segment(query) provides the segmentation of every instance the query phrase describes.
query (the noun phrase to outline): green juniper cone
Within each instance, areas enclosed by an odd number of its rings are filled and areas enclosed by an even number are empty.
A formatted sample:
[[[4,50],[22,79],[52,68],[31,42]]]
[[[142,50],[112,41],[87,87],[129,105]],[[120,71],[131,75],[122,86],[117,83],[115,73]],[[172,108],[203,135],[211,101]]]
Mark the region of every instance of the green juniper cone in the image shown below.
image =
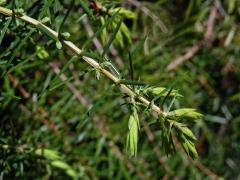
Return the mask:
[[[202,114],[201,114],[197,112],[196,111],[195,109],[187,108],[182,108],[180,109],[179,109],[172,111],[168,113],[167,117],[171,119],[171,118],[175,118],[180,119],[180,118],[193,120],[197,120],[202,118]]]
[[[128,123],[128,130],[126,143],[126,147],[127,151],[130,156],[136,156],[137,154],[138,138],[139,128],[140,130],[139,120],[136,108],[135,109],[134,104],[132,108],[132,113],[129,118]]]
[[[167,95],[169,91],[167,88],[161,87],[152,87],[154,88],[150,88],[149,87],[148,92],[152,93],[156,95],[163,96],[167,96]],[[171,91],[169,95],[170,96],[182,97],[182,95],[178,93],[178,91],[174,89],[172,90]]]

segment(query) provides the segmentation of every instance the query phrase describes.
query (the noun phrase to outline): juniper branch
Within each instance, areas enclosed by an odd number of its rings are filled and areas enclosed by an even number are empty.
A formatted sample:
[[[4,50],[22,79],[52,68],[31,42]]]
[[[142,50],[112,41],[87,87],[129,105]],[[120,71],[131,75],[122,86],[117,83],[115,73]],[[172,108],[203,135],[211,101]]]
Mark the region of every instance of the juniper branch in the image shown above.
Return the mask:
[[[73,42],[66,40],[62,40],[62,43],[67,47],[72,50],[75,54],[79,56],[87,63],[94,68],[99,71],[108,78],[116,84],[120,86],[119,87],[123,93],[127,94],[129,97],[133,97],[137,99],[141,102],[153,112],[157,113],[159,115],[163,116],[167,116],[167,113],[163,111],[156,105],[148,100],[147,99],[136,92],[135,92],[127,85],[121,84],[121,79],[120,79],[114,75],[109,71],[103,67],[95,60],[94,59],[87,56],[82,56],[82,50],[76,46]],[[14,14],[12,10],[5,8],[0,6],[0,13],[5,15],[11,17],[14,15],[16,16],[16,18],[20,19],[35,27],[50,37],[55,40],[58,40],[58,33],[45,25],[39,21],[24,14],[18,14]]]

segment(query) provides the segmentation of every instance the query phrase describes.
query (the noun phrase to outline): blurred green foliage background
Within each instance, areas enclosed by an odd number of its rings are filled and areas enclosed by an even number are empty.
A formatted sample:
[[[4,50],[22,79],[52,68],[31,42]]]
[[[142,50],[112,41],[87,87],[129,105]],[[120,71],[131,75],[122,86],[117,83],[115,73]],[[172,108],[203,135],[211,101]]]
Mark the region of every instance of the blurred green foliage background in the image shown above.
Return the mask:
[[[146,126],[152,119],[144,114],[139,114],[141,122],[144,126],[140,134],[137,158],[129,158],[124,149],[129,112],[122,94],[111,82],[97,73],[81,60],[73,56],[69,50],[63,47],[62,50],[57,49],[55,43],[33,27],[17,19],[10,20],[5,15],[0,15],[0,175],[0,179],[72,179],[161,179],[216,179],[221,177],[228,179],[239,179],[240,155],[240,69],[240,35],[239,31],[240,15],[240,2],[236,0],[156,0],[148,1],[126,0],[113,1],[101,0],[97,1],[69,0],[21,0],[9,1],[0,0],[1,6],[22,11],[29,16],[42,21],[46,21],[46,25],[58,31],[71,33],[70,40],[90,54],[97,57],[105,49],[114,69],[115,66],[122,76],[129,78],[128,58],[130,53],[133,61],[135,77],[150,85],[167,87],[171,86],[184,96],[173,103],[174,108],[185,107],[195,108],[204,115],[203,119],[191,127],[198,140],[196,146],[200,158],[196,160],[189,159],[178,145],[176,154],[167,156],[162,148],[160,130]],[[113,21],[112,16],[117,16],[124,21],[112,43],[109,48],[105,48],[108,40],[113,37],[114,29],[118,26],[117,22]],[[67,13],[70,12],[64,24],[62,22]]]

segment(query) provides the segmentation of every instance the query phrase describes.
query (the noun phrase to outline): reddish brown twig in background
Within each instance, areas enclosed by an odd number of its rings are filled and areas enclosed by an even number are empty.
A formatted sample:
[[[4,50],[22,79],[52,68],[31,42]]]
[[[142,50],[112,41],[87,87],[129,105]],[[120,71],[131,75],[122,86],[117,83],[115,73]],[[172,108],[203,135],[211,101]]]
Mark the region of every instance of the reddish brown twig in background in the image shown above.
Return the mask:
[[[211,8],[210,14],[208,19],[207,21],[207,25],[206,32],[204,36],[204,37],[206,41],[211,40],[211,38],[212,38],[214,34],[213,31],[215,23],[215,20],[217,16],[217,9],[215,5],[215,3]]]
[[[165,25],[161,19],[150,10],[140,2],[136,0],[127,0],[127,2],[138,8],[145,14],[151,18],[156,25],[160,28],[163,33],[167,33],[168,31],[167,27]]]
[[[210,85],[207,79],[207,78],[202,75],[199,75],[197,78],[200,83],[207,91],[209,96],[214,97],[218,96],[217,95],[217,93],[215,91]]]
[[[184,55],[177,58],[170,63],[167,67],[167,71],[175,70],[179,65],[184,63],[186,61],[190,59],[203,47],[208,46],[212,43],[214,34],[213,30],[214,28],[215,22],[217,15],[217,9],[215,4],[213,5],[212,5],[209,17],[206,24],[206,31],[204,35],[204,39],[199,42],[191,47]]]
[[[23,96],[25,98],[29,98],[30,95],[24,88],[20,83],[19,85],[19,81],[10,73],[7,74],[9,80],[12,82],[14,87],[18,87],[17,88]]]
[[[199,162],[201,161],[195,160],[191,160],[193,159],[189,158],[192,163],[193,164],[200,170],[210,178],[213,180],[214,180],[220,179],[217,175],[212,172],[211,170],[201,163]]]
[[[14,87],[18,87],[17,88],[21,94],[24,98],[28,98],[30,97],[30,93],[19,83],[19,81],[10,73],[7,74],[9,80],[11,81]],[[43,116],[43,124],[50,128],[52,130],[56,132],[57,130],[57,126],[51,121],[47,118],[48,114],[42,107],[38,107],[37,109],[39,113]],[[28,110],[25,106],[20,104],[20,108],[21,108],[26,112],[28,113],[26,114],[32,115],[32,112]]]
[[[167,66],[167,69],[168,71],[175,70],[179,65],[183,63],[187,60],[192,58],[199,50],[202,46],[202,45],[201,41],[200,43],[193,45],[184,55],[177,58]]]
[[[182,153],[182,157],[183,155],[186,159],[190,160],[191,163],[202,172],[208,176],[209,178],[213,180],[220,179],[219,176],[216,175],[216,174],[203,164],[197,159],[194,160],[189,157],[184,153]],[[176,149],[183,151],[183,150],[180,143],[178,141],[176,137],[177,136],[173,136],[173,141],[174,141],[176,145]]]
[[[90,103],[87,101],[85,97],[84,98],[80,91],[76,89],[74,85],[68,82],[66,84],[67,86],[75,96],[81,103],[81,105],[82,103],[84,107],[87,107],[87,110],[90,106]],[[61,74],[60,73],[60,70],[56,64],[57,63],[49,63],[49,65],[52,69],[55,74],[59,75],[60,74],[60,80],[61,79],[63,81],[67,81],[67,79],[66,75],[62,74],[64,73]]]
[[[115,49],[113,45],[111,45],[109,51],[110,49],[110,53],[115,57],[115,60],[117,64],[119,67],[123,67],[123,63],[124,64],[122,59],[119,55],[117,50]],[[92,37],[94,34],[94,32],[90,24],[89,23],[88,19],[89,18],[85,17],[82,22],[83,22],[83,24],[89,37]],[[97,37],[94,37],[93,39],[93,43],[99,53],[102,54],[103,52],[103,47],[100,41]]]
[[[142,121],[143,127],[144,130],[146,134],[149,141],[154,148],[153,149],[157,157],[159,162],[163,167],[164,169],[168,174],[171,173],[171,170],[169,166],[165,160],[161,157],[161,153],[159,149],[159,145],[153,145],[153,144],[155,137],[153,133],[146,122],[144,121]]]

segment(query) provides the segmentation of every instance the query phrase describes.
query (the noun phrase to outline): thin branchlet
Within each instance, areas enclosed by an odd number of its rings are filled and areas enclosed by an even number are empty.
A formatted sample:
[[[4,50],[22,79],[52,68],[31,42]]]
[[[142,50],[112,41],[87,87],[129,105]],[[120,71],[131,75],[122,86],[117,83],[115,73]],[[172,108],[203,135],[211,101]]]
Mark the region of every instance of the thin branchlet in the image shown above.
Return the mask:
[[[101,66],[96,60],[87,56],[82,56],[82,50],[76,46],[73,42],[66,40],[62,40],[62,43],[67,47],[72,50],[75,54],[79,56],[92,67],[99,71],[116,84],[119,84],[119,87],[123,93],[124,93],[131,97],[135,97],[137,99],[145,105],[153,112],[157,113],[157,114],[166,117],[167,113],[163,111],[156,105],[142,96],[132,90],[131,89],[131,88],[124,84],[119,83],[121,80],[109,71]],[[24,14],[20,15],[22,16],[16,16],[16,18],[20,19],[34,26],[41,31],[47,35],[51,38],[55,40],[58,40],[58,33],[45,25],[39,21]],[[13,16],[13,11],[9,9],[0,6],[0,13],[10,17]]]

